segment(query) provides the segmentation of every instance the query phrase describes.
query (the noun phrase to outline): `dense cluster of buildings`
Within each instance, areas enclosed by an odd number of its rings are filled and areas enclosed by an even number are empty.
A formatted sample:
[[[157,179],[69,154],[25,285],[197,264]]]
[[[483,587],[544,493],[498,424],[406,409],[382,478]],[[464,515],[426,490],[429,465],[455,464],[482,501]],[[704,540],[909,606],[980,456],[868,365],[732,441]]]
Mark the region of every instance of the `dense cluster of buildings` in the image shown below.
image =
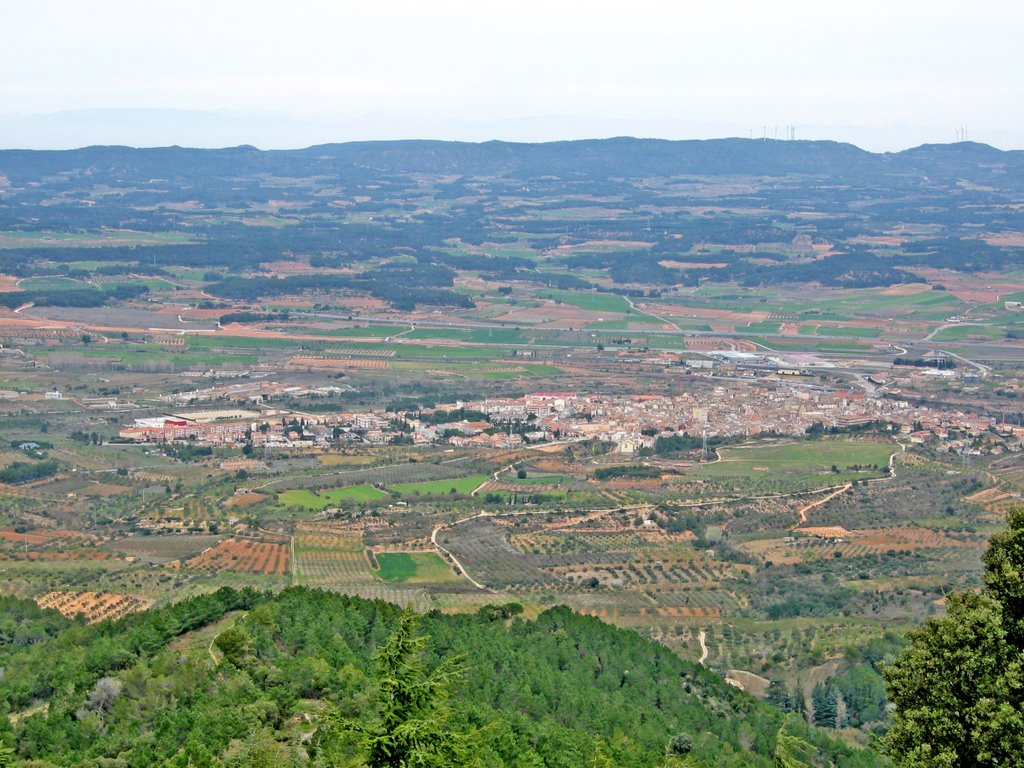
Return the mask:
[[[379,444],[399,442],[505,449],[538,442],[596,440],[613,444],[618,452],[629,454],[653,446],[658,437],[677,433],[733,437],[768,433],[800,435],[817,425],[824,429],[853,429],[881,422],[889,429],[907,434],[910,441],[944,440],[952,449],[968,446],[982,434],[997,438],[1010,448],[1020,448],[1024,427],[1002,424],[988,416],[913,405],[903,400],[880,397],[864,391],[830,390],[803,382],[725,381],[702,391],[671,395],[615,396],[566,392],[539,392],[516,398],[493,398],[448,404],[421,411],[396,413],[381,411],[340,412],[314,415],[267,409],[208,411],[140,419],[120,432],[121,439],[142,442],[196,441],[218,445],[250,444],[263,447],[310,447],[343,444]]]

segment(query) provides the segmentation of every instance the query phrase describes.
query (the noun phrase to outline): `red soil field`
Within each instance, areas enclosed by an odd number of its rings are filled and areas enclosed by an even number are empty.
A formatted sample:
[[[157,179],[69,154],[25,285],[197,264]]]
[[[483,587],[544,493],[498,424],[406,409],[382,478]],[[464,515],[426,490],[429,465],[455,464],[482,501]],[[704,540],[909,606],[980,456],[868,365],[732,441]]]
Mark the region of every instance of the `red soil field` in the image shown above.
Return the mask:
[[[244,573],[256,573],[270,575],[285,575],[288,571],[289,548],[286,544],[232,538],[221,542],[217,545],[188,560],[183,564],[187,567],[210,572],[229,571]]]

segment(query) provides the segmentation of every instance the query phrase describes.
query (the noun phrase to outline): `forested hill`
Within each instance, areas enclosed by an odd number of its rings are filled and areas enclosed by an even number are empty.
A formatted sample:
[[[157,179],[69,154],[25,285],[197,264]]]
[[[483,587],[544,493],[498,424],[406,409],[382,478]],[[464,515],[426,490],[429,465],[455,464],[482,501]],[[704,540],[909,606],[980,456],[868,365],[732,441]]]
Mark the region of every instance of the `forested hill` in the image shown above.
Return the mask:
[[[1004,185],[1024,171],[1024,151],[1002,151],[972,141],[948,145],[928,145],[897,153],[874,154],[840,142],[731,139],[676,141],[624,138],[527,144],[496,141],[477,143],[433,141],[387,141],[328,144],[297,150],[262,151],[250,146],[221,149],[94,147],[63,151],[0,150],[0,173],[18,184],[85,169],[91,173],[144,180],[260,173],[301,177],[341,173],[400,174],[417,173],[524,178],[552,177],[590,179],[635,178],[692,174],[772,176],[798,174],[875,183],[905,177],[980,181],[998,178]]]
[[[38,765],[100,765],[112,768],[152,766],[357,765],[363,744],[340,721],[372,728],[379,722],[381,676],[373,664],[378,650],[404,621],[398,607],[299,587],[276,595],[228,589],[115,622],[83,627],[15,598],[3,598],[0,628],[0,695],[2,739],[24,760],[39,760]],[[417,631],[427,637],[423,665],[428,671],[447,659],[461,659],[464,678],[449,681],[452,696],[446,708],[439,694],[422,707],[428,718],[448,716],[440,733],[465,736],[473,746],[471,764],[483,766],[636,766],[771,766],[779,731],[811,741],[821,763],[851,768],[878,765],[875,755],[834,744],[797,721],[784,724],[782,714],[640,636],[557,607],[531,621],[515,618],[516,608],[490,607],[472,615],[428,614]]]

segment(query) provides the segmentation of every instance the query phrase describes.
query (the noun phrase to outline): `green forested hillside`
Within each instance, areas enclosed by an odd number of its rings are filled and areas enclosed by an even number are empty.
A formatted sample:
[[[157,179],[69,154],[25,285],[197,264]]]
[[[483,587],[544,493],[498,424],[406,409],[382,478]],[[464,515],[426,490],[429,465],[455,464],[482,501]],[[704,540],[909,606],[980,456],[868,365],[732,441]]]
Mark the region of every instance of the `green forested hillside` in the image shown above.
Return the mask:
[[[4,741],[15,747],[18,759],[40,765],[149,766],[360,764],[358,740],[341,740],[331,722],[374,724],[379,707],[375,654],[400,623],[401,611],[393,605],[305,589],[289,589],[277,595],[225,590],[110,624],[83,627],[8,598],[3,614],[17,619],[2,628],[0,702],[10,716],[0,720]],[[509,617],[510,610],[485,610],[473,615],[427,614],[418,630],[428,637],[423,661],[428,670],[453,657],[466,669],[451,691],[449,728],[455,733],[473,733],[473,764],[489,766],[657,766],[667,761],[696,766],[770,766],[783,715],[653,642],[557,607],[530,621]],[[815,743],[822,764],[852,767],[878,765],[873,753],[852,751],[790,722],[785,728]],[[666,758],[666,747],[675,739],[676,754]]]

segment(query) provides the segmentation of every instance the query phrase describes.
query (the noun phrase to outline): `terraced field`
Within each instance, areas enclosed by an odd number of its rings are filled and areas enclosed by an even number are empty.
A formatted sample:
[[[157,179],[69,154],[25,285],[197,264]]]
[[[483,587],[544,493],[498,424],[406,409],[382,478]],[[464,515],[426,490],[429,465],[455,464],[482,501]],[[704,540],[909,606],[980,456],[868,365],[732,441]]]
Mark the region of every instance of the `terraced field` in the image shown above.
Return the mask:
[[[273,575],[283,575],[289,573],[289,548],[285,543],[229,538],[183,563],[184,567],[212,573],[227,571]]]
[[[54,591],[35,599],[40,607],[54,609],[66,617],[73,618],[80,615],[85,617],[86,622],[90,624],[106,620],[115,620],[133,612],[144,611],[153,604],[152,600],[129,595],[99,592],[76,592]]]

